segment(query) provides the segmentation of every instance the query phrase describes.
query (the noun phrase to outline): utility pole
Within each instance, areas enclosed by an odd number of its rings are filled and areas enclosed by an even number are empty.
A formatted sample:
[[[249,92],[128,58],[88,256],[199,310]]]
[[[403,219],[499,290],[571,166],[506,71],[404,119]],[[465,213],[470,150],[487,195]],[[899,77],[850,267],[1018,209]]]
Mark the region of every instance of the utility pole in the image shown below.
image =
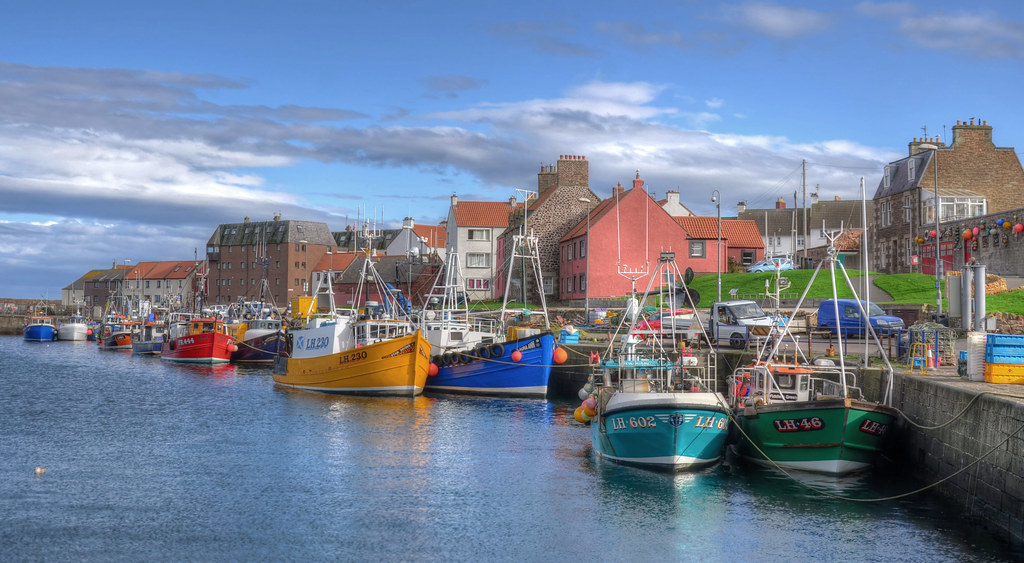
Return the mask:
[[[804,238],[803,251],[803,264],[799,267],[803,268],[807,268],[809,237],[809,232],[807,216],[807,189],[806,166],[806,161],[805,158],[802,162],[802,176],[803,198],[803,211],[802,215],[803,223],[803,229],[802,229]]]

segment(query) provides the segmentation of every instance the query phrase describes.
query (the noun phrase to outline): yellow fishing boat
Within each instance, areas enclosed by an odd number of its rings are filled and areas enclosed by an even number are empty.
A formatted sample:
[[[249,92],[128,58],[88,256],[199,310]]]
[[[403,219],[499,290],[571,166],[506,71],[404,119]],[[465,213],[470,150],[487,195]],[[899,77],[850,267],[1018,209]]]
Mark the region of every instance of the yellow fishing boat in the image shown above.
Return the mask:
[[[407,322],[393,319],[370,319],[349,324],[338,331],[321,331],[322,336],[303,335],[303,329],[290,332],[291,357],[280,357],[275,363],[273,380],[280,385],[308,390],[331,393],[416,396],[421,394],[427,378],[430,361],[430,343]],[[317,349],[334,349],[330,340],[335,336],[342,341],[354,336],[355,346],[345,347],[339,352],[319,355],[303,353]]]

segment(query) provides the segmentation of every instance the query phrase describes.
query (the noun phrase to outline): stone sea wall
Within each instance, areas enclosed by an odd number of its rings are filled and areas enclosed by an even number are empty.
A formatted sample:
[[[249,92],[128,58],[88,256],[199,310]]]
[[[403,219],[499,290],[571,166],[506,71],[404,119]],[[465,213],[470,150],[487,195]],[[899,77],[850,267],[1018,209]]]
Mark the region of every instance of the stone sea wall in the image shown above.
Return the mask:
[[[959,508],[962,514],[1004,540],[1019,545],[1024,544],[1024,400],[1021,386],[968,382],[955,378],[897,375],[894,405],[919,427],[901,419],[897,426],[897,447],[893,453],[899,467],[924,484],[939,483],[931,492],[944,497]]]

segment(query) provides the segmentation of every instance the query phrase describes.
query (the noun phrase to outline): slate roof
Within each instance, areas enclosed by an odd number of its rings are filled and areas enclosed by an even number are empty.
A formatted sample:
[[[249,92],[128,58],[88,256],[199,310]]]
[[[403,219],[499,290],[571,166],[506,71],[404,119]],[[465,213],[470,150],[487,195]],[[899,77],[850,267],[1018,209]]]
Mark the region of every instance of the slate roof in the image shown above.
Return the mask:
[[[885,171],[879,181],[878,187],[873,197],[875,200],[915,189],[920,187],[920,182],[926,168],[932,166],[931,162],[932,156],[936,151],[928,150],[888,164],[890,181],[888,187],[885,186]],[[909,176],[909,168],[914,161],[915,174],[913,180]]]
[[[361,232],[356,230],[347,230],[338,232],[331,233],[335,245],[340,249],[344,251],[354,251],[366,247],[366,241],[361,238]],[[378,232],[374,239],[373,248],[379,250],[385,250],[390,243],[398,236],[402,233],[403,229],[386,229]]]
[[[268,244],[291,243],[306,240],[309,244],[334,245],[333,237],[326,223],[306,221],[284,220],[256,221],[222,224],[217,227],[207,243],[211,245],[227,246],[252,245],[264,242]]]
[[[509,224],[509,215],[514,209],[507,200],[498,202],[466,201],[458,201],[452,208],[457,227],[490,227],[494,228],[501,227],[507,228]]]
[[[838,230],[841,226],[846,228],[852,225],[862,226],[862,202],[858,200],[827,200],[814,203],[807,210],[809,230],[821,229],[823,220],[826,230]],[[738,219],[751,220],[756,224],[759,233],[764,236],[767,228],[768,234],[782,233],[789,234],[795,226],[799,234],[804,232],[803,208],[788,208],[784,209],[748,209],[738,214]],[[873,216],[874,201],[867,201],[867,212],[869,219]]]

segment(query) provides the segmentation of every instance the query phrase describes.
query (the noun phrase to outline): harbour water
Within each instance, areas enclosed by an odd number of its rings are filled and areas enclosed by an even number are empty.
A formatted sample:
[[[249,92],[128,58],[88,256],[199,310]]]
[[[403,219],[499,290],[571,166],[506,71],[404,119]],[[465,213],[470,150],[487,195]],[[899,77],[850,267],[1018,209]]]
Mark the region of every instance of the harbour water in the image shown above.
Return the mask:
[[[839,496],[862,498],[886,497],[917,488],[915,483],[878,475],[839,479],[803,477],[803,485],[767,470],[727,462],[694,474],[668,474],[615,465],[594,459],[588,429],[571,420],[577,400],[514,400],[428,395],[414,399],[328,396],[275,387],[268,367],[185,366],[77,342],[32,343],[4,335],[0,341],[0,561],[227,561],[231,560],[432,561],[667,561],[689,558],[704,561],[1011,561],[1021,558],[938,502],[923,495],[883,502],[853,502],[824,496],[803,486],[809,484]]]

